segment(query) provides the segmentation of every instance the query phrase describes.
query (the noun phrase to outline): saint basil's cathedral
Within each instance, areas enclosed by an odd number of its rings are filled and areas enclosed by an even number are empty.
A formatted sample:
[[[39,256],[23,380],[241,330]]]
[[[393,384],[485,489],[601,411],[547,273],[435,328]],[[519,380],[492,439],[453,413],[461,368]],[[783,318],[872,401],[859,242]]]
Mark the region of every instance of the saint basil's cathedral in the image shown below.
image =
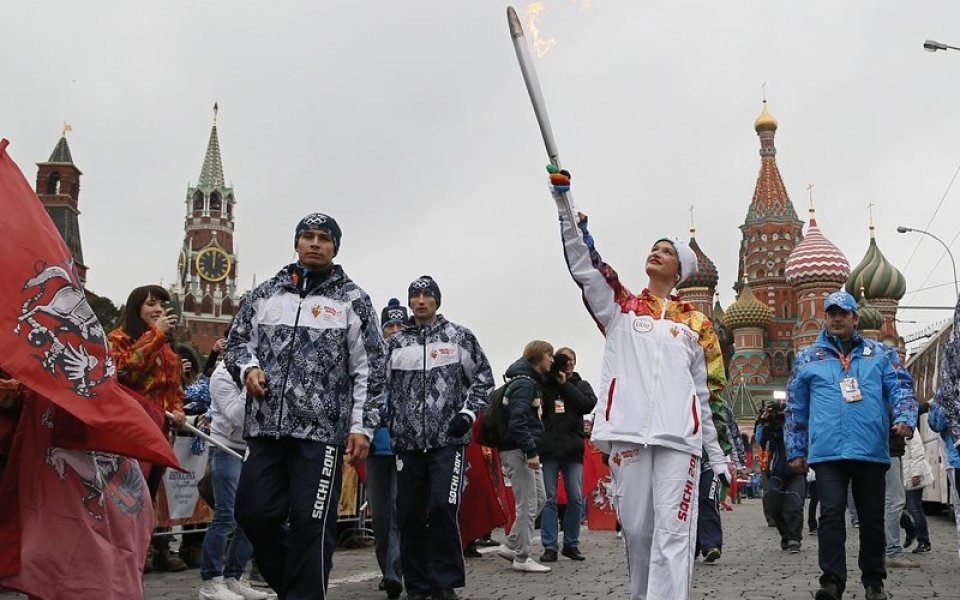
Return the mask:
[[[761,405],[783,392],[797,352],[815,341],[825,317],[824,298],[841,287],[858,299],[861,308],[859,329],[864,336],[886,341],[903,350],[903,343],[896,329],[897,307],[906,290],[906,279],[884,256],[877,244],[874,224],[870,222],[870,237],[865,256],[852,271],[846,257],[823,233],[811,206],[806,231],[788,195],[777,165],[775,140],[778,124],[764,103],[761,113],[753,125],[760,141],[761,164],[753,196],[744,222],[740,227],[742,235],[739,251],[739,277],[733,288],[738,292],[736,301],[724,309],[714,298],[719,280],[716,266],[699,245],[692,227],[690,244],[699,259],[699,272],[678,287],[680,297],[711,317],[720,338],[728,374],[727,396],[738,418],[752,421]]]

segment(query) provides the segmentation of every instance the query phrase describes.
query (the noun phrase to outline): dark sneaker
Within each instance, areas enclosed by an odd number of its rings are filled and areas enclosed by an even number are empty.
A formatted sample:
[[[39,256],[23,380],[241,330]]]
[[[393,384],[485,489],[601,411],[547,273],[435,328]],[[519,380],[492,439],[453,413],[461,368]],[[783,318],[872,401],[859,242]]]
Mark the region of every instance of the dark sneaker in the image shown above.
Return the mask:
[[[540,558],[540,562],[556,562],[558,559],[558,554],[556,550],[552,549],[546,549],[543,553]]]
[[[465,557],[470,558],[482,558],[483,555],[477,548],[473,543],[465,549],[463,553]]]
[[[931,551],[931,545],[928,543],[919,543],[917,547],[911,552],[915,554],[923,553],[927,553]]]
[[[789,544],[788,540],[781,540],[780,544],[781,548],[782,551],[786,551],[788,548],[788,544]]]
[[[561,553],[564,556],[572,560],[577,561],[585,561],[585,556],[581,553],[577,547],[566,547],[566,546],[562,548]]]
[[[391,600],[399,599],[403,590],[403,586],[402,583],[396,580],[385,578],[382,583],[383,587],[380,589],[386,590],[387,597]]]
[[[888,595],[886,594],[882,585],[875,585],[871,586],[867,586],[865,589],[865,594],[864,596],[865,600],[888,600]]]
[[[905,549],[911,546],[915,541],[917,536],[915,531],[907,531],[904,542],[903,547]]]
[[[801,543],[795,540],[787,541],[787,551],[792,554],[800,553],[801,549]]]
[[[721,550],[718,548],[709,548],[704,554],[704,562],[707,564],[711,564],[721,558]]]
[[[820,588],[815,595],[815,600],[841,600],[841,593],[838,586],[832,583],[822,584]]]
[[[476,541],[475,544],[480,547],[495,547],[500,545],[500,543],[490,538],[483,538]]]
[[[155,552],[152,563],[152,567],[154,571],[163,572],[179,572],[187,569],[188,565],[175,553],[168,550],[159,550]]]
[[[445,588],[443,589],[437,589],[432,592],[432,600],[460,600],[460,597],[458,596],[453,588]]]

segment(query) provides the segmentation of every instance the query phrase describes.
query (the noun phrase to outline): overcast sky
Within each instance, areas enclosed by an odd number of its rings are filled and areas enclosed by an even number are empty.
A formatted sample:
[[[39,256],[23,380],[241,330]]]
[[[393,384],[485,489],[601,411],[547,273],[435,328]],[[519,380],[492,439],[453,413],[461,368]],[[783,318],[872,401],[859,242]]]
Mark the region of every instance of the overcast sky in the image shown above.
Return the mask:
[[[474,330],[499,375],[532,338],[577,348],[584,377],[598,379],[602,341],[563,265],[554,207],[546,188],[545,153],[507,33],[504,4],[490,0],[305,2],[63,1],[8,3],[0,27],[0,50],[3,54],[0,135],[11,140],[10,153],[33,183],[36,163],[47,159],[66,120],[75,163],[83,172],[80,223],[90,288],[120,304],[135,285],[173,280],[182,239],[187,185],[199,177],[215,100],[220,104],[219,130],[225,176],[236,188],[240,289],[270,276],[291,259],[294,224],[306,213],[320,210],[336,217],[344,233],[339,261],[380,308],[422,273],[434,275],[443,291],[442,313]],[[764,82],[770,110],[779,121],[777,162],[799,216],[807,217],[806,185],[812,182],[822,231],[857,265],[868,247],[867,203],[874,203],[880,248],[907,277],[908,287],[948,285],[904,298],[904,305],[952,305],[952,272],[940,246],[928,239],[896,233],[897,224],[925,228],[950,242],[960,230],[960,182],[948,195],[932,224],[933,213],[960,164],[960,52],[929,54],[921,49],[926,37],[960,46],[960,3],[950,0],[911,3],[899,1],[615,1],[547,0],[539,28],[557,43],[537,64],[564,164],[573,171],[577,203],[589,214],[599,249],[634,291],[644,287],[643,259],[652,241],[663,235],[688,235],[690,205],[696,205],[697,239],[720,268],[722,303],[732,302],[740,231],[754,188],[760,161],[753,122],[760,110]],[[949,312],[901,311],[901,334],[949,316]]]

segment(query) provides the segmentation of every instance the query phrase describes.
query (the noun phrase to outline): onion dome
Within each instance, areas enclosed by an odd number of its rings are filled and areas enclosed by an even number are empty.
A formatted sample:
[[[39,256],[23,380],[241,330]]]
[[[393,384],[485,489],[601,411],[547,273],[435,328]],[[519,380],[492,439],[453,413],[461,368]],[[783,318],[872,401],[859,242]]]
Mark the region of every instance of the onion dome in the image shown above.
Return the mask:
[[[875,235],[875,227],[870,225],[871,237],[869,246],[865,256],[857,267],[853,269],[845,285],[845,290],[856,297],[861,286],[863,290],[862,298],[867,300],[874,299],[885,299],[900,300],[906,292],[906,280],[902,273],[889,262],[877,246]]]
[[[788,284],[796,286],[806,283],[820,282],[835,283],[842,286],[850,275],[850,267],[846,258],[840,250],[823,235],[816,221],[815,212],[811,208],[809,227],[804,239],[795,247],[788,257],[785,268],[785,277]]]
[[[691,235],[689,245],[696,255],[698,263],[698,271],[693,275],[682,282],[677,288],[679,290],[694,288],[704,288],[715,290],[719,280],[717,268],[714,262],[708,257],[705,254],[699,246],[695,238],[695,229],[691,227],[690,231]]]
[[[755,121],[754,127],[756,132],[758,133],[762,131],[776,131],[778,126],[778,121],[768,112],[766,101],[764,99],[761,113]]]
[[[744,282],[737,300],[724,312],[723,321],[725,326],[731,330],[749,327],[765,327],[772,317],[769,307],[756,298],[748,284]]]
[[[865,303],[862,297],[859,303],[857,312],[859,317],[858,329],[861,331],[878,331],[883,327],[884,321],[883,315],[876,309]]]

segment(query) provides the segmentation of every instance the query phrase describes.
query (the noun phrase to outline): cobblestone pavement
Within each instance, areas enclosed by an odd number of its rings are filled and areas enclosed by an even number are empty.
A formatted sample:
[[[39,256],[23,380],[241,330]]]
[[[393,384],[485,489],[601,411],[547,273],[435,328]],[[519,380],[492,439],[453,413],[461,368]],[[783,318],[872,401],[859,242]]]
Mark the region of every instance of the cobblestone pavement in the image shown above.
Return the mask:
[[[723,515],[725,545],[722,558],[714,565],[696,564],[693,600],[757,599],[810,600],[817,585],[817,537],[807,537],[802,552],[792,555],[781,551],[775,530],[765,526],[758,501],[748,500]],[[550,599],[562,600],[627,599],[627,579],[621,543],[613,532],[584,530],[580,549],[589,557],[585,562],[575,563],[561,557],[549,574],[523,574],[512,571],[507,562],[490,553],[479,559],[467,559],[468,586],[459,593],[466,600],[517,600]],[[891,570],[888,575],[887,588],[891,598],[897,600],[960,599],[960,565],[953,522],[944,516],[928,517],[933,548],[930,554],[908,556],[919,564],[920,568]],[[379,578],[372,549],[337,550],[328,597],[332,600],[382,600],[387,596],[376,589]],[[147,600],[195,600],[199,584],[198,570],[170,574],[147,574],[145,578]],[[848,551],[849,586],[844,600],[863,599],[852,543],[857,531],[849,528]],[[0,593],[0,600],[23,598],[15,594]]]

